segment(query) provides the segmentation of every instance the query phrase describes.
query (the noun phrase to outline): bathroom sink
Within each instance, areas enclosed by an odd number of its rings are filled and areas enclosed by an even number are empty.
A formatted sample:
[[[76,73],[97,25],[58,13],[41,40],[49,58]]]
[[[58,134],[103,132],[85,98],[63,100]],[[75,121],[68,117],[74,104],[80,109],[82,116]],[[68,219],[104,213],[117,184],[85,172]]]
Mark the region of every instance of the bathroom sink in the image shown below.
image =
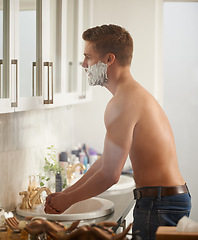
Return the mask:
[[[106,198],[108,199],[110,196],[115,195],[126,194],[124,193],[132,192],[135,187],[135,183],[133,178],[128,176],[122,175],[121,175],[119,180],[116,184],[112,186],[104,192],[97,196],[97,197]]]
[[[134,179],[131,177],[123,175],[121,175],[119,180],[116,184],[112,186],[108,189],[106,190],[109,191],[115,191],[120,190],[133,189],[135,185]]]
[[[17,214],[24,217],[28,216],[35,217],[44,217],[48,219],[48,220],[67,221],[80,220],[89,219],[93,219],[111,214],[114,210],[114,203],[108,200],[101,198],[92,198],[76,203],[66,210],[64,213],[60,214],[46,214],[44,211],[44,204],[34,205],[37,206],[32,209],[22,209],[18,206],[16,210]]]
[[[135,183],[133,178],[129,176],[123,175],[121,175],[118,182],[105,191],[106,192],[114,191],[127,190],[131,191],[132,190],[135,188]],[[75,178],[71,181],[71,185],[72,185],[79,180],[82,176]]]

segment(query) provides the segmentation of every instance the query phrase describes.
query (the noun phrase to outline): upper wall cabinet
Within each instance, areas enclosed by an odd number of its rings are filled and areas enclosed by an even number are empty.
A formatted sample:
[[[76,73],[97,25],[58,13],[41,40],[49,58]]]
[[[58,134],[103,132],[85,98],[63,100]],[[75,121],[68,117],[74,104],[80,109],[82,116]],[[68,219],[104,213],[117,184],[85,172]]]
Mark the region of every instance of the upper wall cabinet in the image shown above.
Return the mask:
[[[65,38],[63,47],[66,54],[64,54],[63,58],[66,66],[63,70],[66,77],[66,91],[68,99],[67,100],[68,102],[75,103],[84,102],[82,101],[90,100],[91,96],[91,90],[88,85],[87,77],[85,72],[81,65],[83,61],[84,57],[84,43],[82,39],[82,35],[83,31],[90,27],[91,23],[92,4],[92,0],[69,0],[65,2],[65,6],[63,7],[64,11],[64,16],[67,16],[62,20],[67,24],[64,24],[65,28],[63,30],[63,37]]]
[[[22,111],[30,109],[40,109],[44,108],[43,103],[43,97],[38,89],[42,80],[38,78],[38,74],[39,52],[38,54],[40,41],[38,32],[39,26],[39,15],[41,11],[41,7],[38,0],[15,0],[15,6],[13,10],[15,14],[15,21],[13,25],[13,30],[16,35],[15,40],[13,44],[15,46],[18,58],[18,104],[15,109],[15,111]],[[13,38],[11,38],[12,43]]]
[[[37,44],[36,33],[37,29],[36,25],[37,21],[37,7],[36,0],[5,0],[1,2],[1,11],[3,22],[0,26],[0,38],[4,40],[2,41],[3,51],[0,55],[3,64],[1,74],[1,90],[0,109],[0,113],[33,109],[43,108],[42,99],[36,92],[36,77],[35,73],[36,69],[36,52]]]
[[[0,0],[0,113],[33,109],[41,109],[78,103],[85,101],[90,100],[91,94],[84,71],[81,66],[83,59],[83,49],[82,32],[90,26],[91,22],[91,8],[92,0]]]
[[[10,105],[14,105],[14,101],[12,104],[11,93],[11,84],[10,80],[11,66],[11,61],[10,44],[9,40],[10,38],[10,32],[8,31],[9,27],[10,17],[10,7],[9,2],[4,0],[0,0],[0,112],[10,112],[14,111],[14,106],[12,109]],[[15,82],[16,80],[16,64],[14,64],[14,61],[12,61],[15,66]]]

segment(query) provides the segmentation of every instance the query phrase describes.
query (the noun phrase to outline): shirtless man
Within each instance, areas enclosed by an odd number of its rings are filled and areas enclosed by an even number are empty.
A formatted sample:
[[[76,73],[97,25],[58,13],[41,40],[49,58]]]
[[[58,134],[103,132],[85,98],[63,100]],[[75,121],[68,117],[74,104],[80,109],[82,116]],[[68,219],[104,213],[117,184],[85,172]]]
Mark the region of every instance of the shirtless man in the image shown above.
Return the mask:
[[[183,216],[189,214],[191,205],[190,195],[184,180],[179,170],[174,139],[173,134],[168,119],[160,106],[150,93],[134,80],[130,72],[133,48],[133,42],[129,33],[124,29],[115,25],[104,25],[102,26],[89,29],[83,33],[83,39],[85,40],[84,61],[82,65],[88,73],[90,85],[98,85],[105,86],[113,95],[106,108],[104,120],[105,121],[106,131],[103,154],[91,167],[77,183],[60,193],[56,193],[47,197],[45,209],[46,213],[51,213],[60,214],[75,203],[98,195],[106,190],[118,181],[128,155],[130,156],[136,185],[134,192],[134,196],[136,200],[136,205],[134,211],[134,218],[133,231],[139,230],[142,240],[149,239],[155,239],[155,233],[159,225],[176,225],[179,219]]]

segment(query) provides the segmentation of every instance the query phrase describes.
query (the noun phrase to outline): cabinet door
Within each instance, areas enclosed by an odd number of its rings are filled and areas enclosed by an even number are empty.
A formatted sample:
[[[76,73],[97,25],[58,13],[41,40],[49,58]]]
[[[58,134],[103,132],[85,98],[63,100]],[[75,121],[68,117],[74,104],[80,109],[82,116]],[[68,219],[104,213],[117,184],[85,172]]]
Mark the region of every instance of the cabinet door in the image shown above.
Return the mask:
[[[37,18],[39,18],[38,14],[40,5],[39,5],[37,0],[17,0],[15,6],[15,14],[17,17],[15,24],[15,32],[17,32],[17,40],[15,40],[15,46],[18,50],[18,54],[19,58],[18,63],[19,72],[18,76],[19,88],[19,96],[18,105],[15,111],[18,111],[34,109],[40,109],[44,108],[42,100],[42,96],[39,95],[38,86],[39,79],[37,79],[37,51],[38,45],[37,32],[38,22]]]
[[[44,9],[41,14],[42,27],[40,30],[41,35],[40,42],[40,50],[41,48],[40,55],[40,60],[41,58],[40,67],[41,72],[40,76],[42,79],[42,88],[43,102],[47,108],[50,107],[60,106],[65,104],[63,99],[64,97],[63,91],[62,64],[62,44],[61,40],[62,28],[62,0],[42,0],[42,9]]]
[[[83,61],[84,57],[84,42],[82,39],[82,35],[83,31],[87,29],[91,24],[91,18],[92,0],[67,0],[67,4],[65,7],[65,13],[66,19],[63,19],[64,27],[63,32],[65,31],[66,33],[62,35],[67,40],[62,40],[65,44],[66,48],[65,63],[66,61],[65,74],[66,84],[65,93],[66,91],[67,101],[66,99],[67,104],[73,104],[78,103],[89,100],[91,95],[90,89],[88,85],[86,74],[84,70],[81,65]]]
[[[25,110],[43,108],[42,98],[39,94],[37,85],[38,83],[36,71],[36,50],[37,46],[36,33],[36,25],[38,16],[37,11],[38,0],[1,0],[1,9],[0,17],[4,20],[0,22],[0,37],[2,40],[0,41],[1,49],[3,46],[3,52],[0,48],[0,84],[0,106],[1,112],[21,111]]]
[[[91,100],[91,89],[88,83],[88,80],[87,75],[84,69],[81,65],[84,59],[84,41],[82,38],[82,33],[89,28],[92,24],[92,17],[91,13],[93,12],[92,5],[93,4],[92,0],[78,0],[78,25],[77,29],[78,33],[77,50],[78,48],[77,55],[77,67],[78,77],[77,75],[78,83],[78,97],[81,103],[82,102],[90,100]]]
[[[11,107],[11,79],[10,72],[11,68],[10,61],[10,50],[9,52],[10,44],[10,35],[9,31],[10,19],[10,2],[5,0],[0,0],[0,113],[13,112],[14,110],[15,109]],[[15,80],[16,78],[16,71],[15,73]]]

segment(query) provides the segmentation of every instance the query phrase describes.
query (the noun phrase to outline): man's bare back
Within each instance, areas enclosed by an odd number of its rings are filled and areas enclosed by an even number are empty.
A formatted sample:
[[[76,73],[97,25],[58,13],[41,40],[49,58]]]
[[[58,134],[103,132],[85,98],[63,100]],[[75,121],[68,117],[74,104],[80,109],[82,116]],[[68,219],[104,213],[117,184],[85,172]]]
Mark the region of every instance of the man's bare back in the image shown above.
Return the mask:
[[[123,115],[134,123],[130,126],[133,128],[132,135],[132,142],[129,154],[134,172],[134,178],[136,183],[136,187],[153,186],[175,186],[184,184],[185,182],[180,173],[178,165],[174,137],[168,120],[162,109],[153,96],[131,77],[127,79],[123,80],[123,84],[121,84],[113,98],[117,108],[119,106]],[[121,123],[119,127],[118,125],[117,131],[123,131],[123,127]],[[117,99],[120,104],[117,104]],[[127,124],[126,119],[124,124]]]

